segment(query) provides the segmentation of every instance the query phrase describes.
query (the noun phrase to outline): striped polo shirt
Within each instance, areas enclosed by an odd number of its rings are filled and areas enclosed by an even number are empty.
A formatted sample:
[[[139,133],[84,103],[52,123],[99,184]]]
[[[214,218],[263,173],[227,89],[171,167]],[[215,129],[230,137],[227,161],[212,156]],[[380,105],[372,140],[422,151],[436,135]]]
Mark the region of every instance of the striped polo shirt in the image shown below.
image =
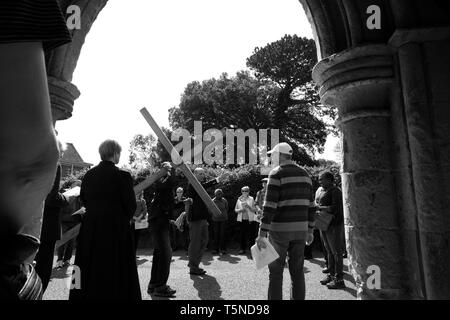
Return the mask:
[[[269,174],[267,188],[263,206],[263,216],[260,230],[267,231],[283,232],[302,231],[306,231],[314,225],[314,218],[313,211],[309,210],[312,198],[312,183],[308,174],[303,168],[292,162],[288,162],[273,169]]]

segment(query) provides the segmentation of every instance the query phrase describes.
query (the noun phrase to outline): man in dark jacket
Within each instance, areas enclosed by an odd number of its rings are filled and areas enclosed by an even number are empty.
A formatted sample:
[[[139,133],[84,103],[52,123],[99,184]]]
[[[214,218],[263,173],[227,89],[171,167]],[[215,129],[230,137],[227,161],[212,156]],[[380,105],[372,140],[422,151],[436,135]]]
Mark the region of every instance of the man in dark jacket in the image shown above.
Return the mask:
[[[201,261],[209,240],[208,220],[210,217],[209,211],[200,196],[190,184],[188,187],[187,193],[189,197],[190,208],[187,213],[187,218],[189,225],[189,231],[190,241],[188,250],[189,260],[188,266],[190,269],[190,274],[195,275],[202,275],[206,273],[206,271],[198,266]],[[205,189],[214,185],[218,182],[218,178],[205,182],[206,176],[203,168],[197,168],[193,171],[195,176]]]
[[[173,192],[175,185],[175,180],[170,171],[172,167],[169,162],[162,163],[162,169],[166,170],[166,173],[159,181],[155,182],[155,195],[150,205],[149,224],[153,238],[154,246],[151,278],[148,287],[148,293],[163,297],[171,297],[177,292],[171,288],[167,284],[170,272],[170,266],[172,255],[169,232],[169,226],[174,204],[173,197]]]
[[[319,182],[322,188],[322,189],[317,196],[317,200],[320,209],[333,216],[333,217],[326,231],[321,231],[321,234],[328,258],[328,263],[329,273],[324,279],[320,281],[322,285],[326,285],[330,289],[342,289],[346,287],[343,278],[343,256],[345,244],[344,233],[344,223],[342,197],[342,193],[340,189],[334,185],[334,177],[331,172],[325,171],[319,175]]]
[[[61,239],[61,221],[60,214],[61,208],[68,205],[68,200],[63,194],[59,192],[59,188],[61,176],[61,167],[58,165],[55,179],[52,188],[45,201],[41,234],[39,250],[36,256],[36,270],[41,279],[43,287],[43,291],[45,291],[50,280],[52,270],[55,246],[57,240]]]

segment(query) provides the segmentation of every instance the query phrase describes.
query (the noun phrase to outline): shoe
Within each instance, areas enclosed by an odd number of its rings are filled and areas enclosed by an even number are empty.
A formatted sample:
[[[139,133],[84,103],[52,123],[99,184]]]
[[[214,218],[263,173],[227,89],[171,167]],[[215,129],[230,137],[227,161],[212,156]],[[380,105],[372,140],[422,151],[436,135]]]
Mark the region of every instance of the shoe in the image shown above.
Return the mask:
[[[56,264],[56,269],[60,269],[63,268],[63,261],[62,260],[58,260]]]
[[[327,288],[330,289],[341,289],[346,288],[346,286],[343,279],[332,279],[334,280],[327,284]]]
[[[190,270],[189,274],[190,273],[192,275],[202,275],[206,274],[206,271],[202,269],[197,269],[199,270]]]
[[[330,271],[328,268],[324,268],[323,270],[322,268],[322,273],[326,274],[331,272]]]
[[[67,267],[71,265],[69,260],[67,260],[63,262],[63,267]]]
[[[173,297],[176,292],[177,291],[172,289],[168,286],[163,287],[165,288],[159,289],[154,291],[154,295],[160,297]]]
[[[324,278],[325,279],[320,280],[320,282],[322,285],[326,285],[334,280],[334,277],[329,274]]]

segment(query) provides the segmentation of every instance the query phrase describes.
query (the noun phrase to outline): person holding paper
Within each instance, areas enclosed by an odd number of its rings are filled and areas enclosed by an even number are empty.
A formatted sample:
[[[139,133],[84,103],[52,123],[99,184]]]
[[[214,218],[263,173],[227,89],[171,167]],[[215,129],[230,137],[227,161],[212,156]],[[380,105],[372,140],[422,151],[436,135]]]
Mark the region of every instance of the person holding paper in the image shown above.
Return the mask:
[[[320,232],[326,251],[329,273],[325,278],[320,281],[321,284],[326,285],[330,289],[343,289],[346,287],[343,279],[343,256],[345,244],[342,193],[338,187],[334,186],[334,177],[332,173],[328,171],[320,173],[319,182],[321,186],[321,190],[317,197],[318,209],[333,215],[333,217],[327,230]]]
[[[250,191],[249,186],[245,186],[241,188],[242,195],[236,200],[235,211],[237,214],[237,221],[240,222],[241,229],[240,238],[240,243],[241,249],[239,254],[245,254],[249,242],[253,242],[254,237],[255,239],[256,223],[256,210],[254,198],[249,195]],[[251,247],[254,243],[250,243]]]
[[[293,151],[290,145],[286,143],[279,143],[269,152],[272,163],[278,161],[279,165],[271,170],[268,178],[267,189],[263,206],[263,216],[256,242],[259,249],[266,248],[265,240],[266,236],[280,257],[269,264],[269,277],[268,300],[282,300],[282,291],[283,273],[287,256],[291,282],[291,300],[303,300],[305,296],[305,280],[303,271],[304,259],[304,249],[306,241],[311,241],[314,224],[314,212],[310,209],[312,190],[312,182],[307,172],[291,160]]]

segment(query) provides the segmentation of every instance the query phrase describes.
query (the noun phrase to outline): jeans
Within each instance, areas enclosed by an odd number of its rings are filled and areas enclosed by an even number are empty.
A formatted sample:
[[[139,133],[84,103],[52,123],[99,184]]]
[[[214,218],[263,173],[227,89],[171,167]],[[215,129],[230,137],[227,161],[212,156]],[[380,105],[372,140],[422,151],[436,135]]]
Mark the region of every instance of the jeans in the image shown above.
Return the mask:
[[[326,231],[321,231],[321,235],[325,246],[328,258],[328,267],[330,271],[330,275],[334,276],[339,280],[343,279],[343,263],[344,243],[343,234],[342,230],[344,227],[342,223],[338,225],[330,225]]]
[[[151,274],[151,278],[148,287],[151,288],[157,288],[165,286],[168,280],[170,272],[170,267],[172,256],[172,251],[169,236],[169,220],[165,217],[157,217],[159,218],[152,219],[149,224],[151,229],[154,245],[153,258]]]
[[[279,258],[269,264],[269,277],[268,300],[282,300],[282,292],[283,274],[286,261],[286,257],[288,257],[288,264],[291,280],[291,300],[305,300],[305,280],[303,268],[304,264],[304,250],[306,239],[306,232],[277,232],[269,231],[269,240],[279,255]]]
[[[226,250],[225,237],[226,225],[226,221],[213,221],[212,224],[213,228],[214,244],[214,249],[218,251],[224,251]]]
[[[189,221],[189,227],[190,241],[188,250],[189,260],[188,266],[192,270],[198,270],[203,255],[207,247],[209,236],[208,224],[207,220],[200,220],[196,221]]]

